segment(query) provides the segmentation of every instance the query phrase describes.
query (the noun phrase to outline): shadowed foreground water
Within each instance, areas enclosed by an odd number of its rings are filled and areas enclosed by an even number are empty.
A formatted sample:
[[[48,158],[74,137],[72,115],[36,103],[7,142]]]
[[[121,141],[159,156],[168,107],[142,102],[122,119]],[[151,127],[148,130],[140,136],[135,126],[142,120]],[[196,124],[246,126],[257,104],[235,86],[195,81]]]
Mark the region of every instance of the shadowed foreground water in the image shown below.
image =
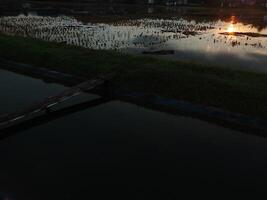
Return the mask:
[[[162,195],[168,199],[174,196],[178,197],[180,192],[198,190],[231,188],[236,191],[249,190],[259,190],[265,187],[267,158],[267,143],[266,139],[251,136],[189,117],[177,116],[146,109],[119,101],[112,101],[53,121],[9,137],[0,141],[0,156],[1,160],[0,171],[0,195],[14,199],[30,200],[37,199],[99,199],[123,196],[127,199],[142,199],[146,196],[150,198],[155,195]],[[55,84],[48,84],[39,80],[0,70],[0,88],[3,95],[0,100],[0,107],[1,113],[21,108],[41,99],[48,95],[53,95],[65,88]],[[84,95],[73,100],[69,104],[96,98],[92,95]]]

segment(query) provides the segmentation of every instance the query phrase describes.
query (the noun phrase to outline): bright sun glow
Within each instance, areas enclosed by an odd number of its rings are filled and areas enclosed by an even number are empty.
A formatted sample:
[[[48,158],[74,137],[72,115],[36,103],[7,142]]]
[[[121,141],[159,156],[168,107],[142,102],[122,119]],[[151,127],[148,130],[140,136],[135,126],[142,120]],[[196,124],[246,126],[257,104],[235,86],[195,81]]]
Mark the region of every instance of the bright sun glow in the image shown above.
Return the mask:
[[[230,24],[227,29],[227,32],[230,33],[234,33],[235,31],[235,29],[234,24]]]

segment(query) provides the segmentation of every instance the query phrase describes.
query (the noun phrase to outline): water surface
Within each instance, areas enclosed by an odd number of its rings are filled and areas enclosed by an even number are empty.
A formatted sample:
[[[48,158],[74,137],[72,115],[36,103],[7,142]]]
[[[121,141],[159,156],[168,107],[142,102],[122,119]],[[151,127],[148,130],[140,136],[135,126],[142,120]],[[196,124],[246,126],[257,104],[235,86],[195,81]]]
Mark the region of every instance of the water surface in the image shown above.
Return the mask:
[[[85,12],[77,12],[83,8],[75,8],[69,12],[61,12],[60,10],[52,14],[47,11],[47,15],[39,14],[37,7],[23,14],[18,14],[18,16],[0,17],[0,31],[12,35],[21,35],[27,37],[39,38],[44,40],[69,44],[91,49],[110,49],[125,52],[141,54],[144,52],[151,52],[169,50],[173,50],[174,54],[162,56],[163,58],[181,60],[192,62],[214,65],[222,65],[227,67],[266,72],[267,37],[266,20],[267,13],[262,10],[235,10],[231,11],[220,9],[212,9],[203,11],[203,8],[192,10],[184,8],[179,10],[169,11],[171,15],[164,12],[155,11],[152,15],[131,16],[129,12],[130,19],[125,18],[127,11],[121,19],[118,15],[111,15],[109,18],[101,16],[97,17]],[[106,12],[101,14],[105,16],[109,13],[107,8]],[[210,15],[204,13],[210,11]],[[56,5],[51,5],[51,9]],[[246,15],[248,11],[251,15]],[[88,6],[88,12],[91,12]]]
[[[126,194],[126,198],[141,198],[147,195],[177,196],[177,192],[207,188],[214,189],[219,187],[232,189],[236,191],[245,189],[256,190],[265,188],[267,157],[267,139],[252,136],[188,117],[167,114],[147,109],[127,103],[116,101],[106,102],[76,113],[65,116],[29,129],[0,141],[0,155],[1,159],[0,172],[0,190],[4,196],[16,199],[72,199],[83,198],[87,199],[96,194],[100,197],[113,195],[119,196]],[[4,96],[0,100],[0,110],[3,111],[19,109],[43,98],[48,95],[53,95],[65,89],[64,87],[56,84],[49,84],[39,80],[1,70],[1,81],[0,88]],[[94,95],[85,94],[61,106],[66,106],[98,98]]]

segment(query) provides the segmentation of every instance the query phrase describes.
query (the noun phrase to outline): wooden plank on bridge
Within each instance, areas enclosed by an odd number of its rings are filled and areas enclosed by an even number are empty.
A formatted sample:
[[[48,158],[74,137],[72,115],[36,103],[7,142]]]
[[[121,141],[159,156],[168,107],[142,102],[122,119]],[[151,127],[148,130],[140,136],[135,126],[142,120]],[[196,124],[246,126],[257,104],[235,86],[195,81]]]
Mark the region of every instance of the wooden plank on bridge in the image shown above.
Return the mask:
[[[70,99],[82,93],[93,89],[104,84],[104,83],[110,79],[111,79],[112,75],[109,75],[97,78],[86,81],[74,87],[72,87],[64,91],[57,95],[48,97],[41,102],[35,104],[21,111],[20,111],[13,113],[0,116],[0,130],[5,128],[10,127],[21,122],[34,117],[41,113],[46,111],[53,107]]]

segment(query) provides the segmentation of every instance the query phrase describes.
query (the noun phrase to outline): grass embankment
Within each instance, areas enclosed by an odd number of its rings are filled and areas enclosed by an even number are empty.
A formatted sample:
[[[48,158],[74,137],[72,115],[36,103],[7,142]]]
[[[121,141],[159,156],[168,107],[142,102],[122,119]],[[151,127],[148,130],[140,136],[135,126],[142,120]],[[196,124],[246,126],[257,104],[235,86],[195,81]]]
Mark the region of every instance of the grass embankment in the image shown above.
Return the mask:
[[[267,119],[267,75],[250,72],[240,71],[189,63],[163,60],[147,57],[127,55],[111,51],[96,51],[60,44],[50,43],[38,40],[0,35],[0,57],[19,62],[28,63],[38,67],[45,67],[51,69],[82,76],[90,77],[105,73],[115,72],[117,75],[114,80],[115,87],[123,87],[131,90],[156,93],[162,96],[180,99],[211,106],[219,107],[227,110],[251,115],[261,117]]]

